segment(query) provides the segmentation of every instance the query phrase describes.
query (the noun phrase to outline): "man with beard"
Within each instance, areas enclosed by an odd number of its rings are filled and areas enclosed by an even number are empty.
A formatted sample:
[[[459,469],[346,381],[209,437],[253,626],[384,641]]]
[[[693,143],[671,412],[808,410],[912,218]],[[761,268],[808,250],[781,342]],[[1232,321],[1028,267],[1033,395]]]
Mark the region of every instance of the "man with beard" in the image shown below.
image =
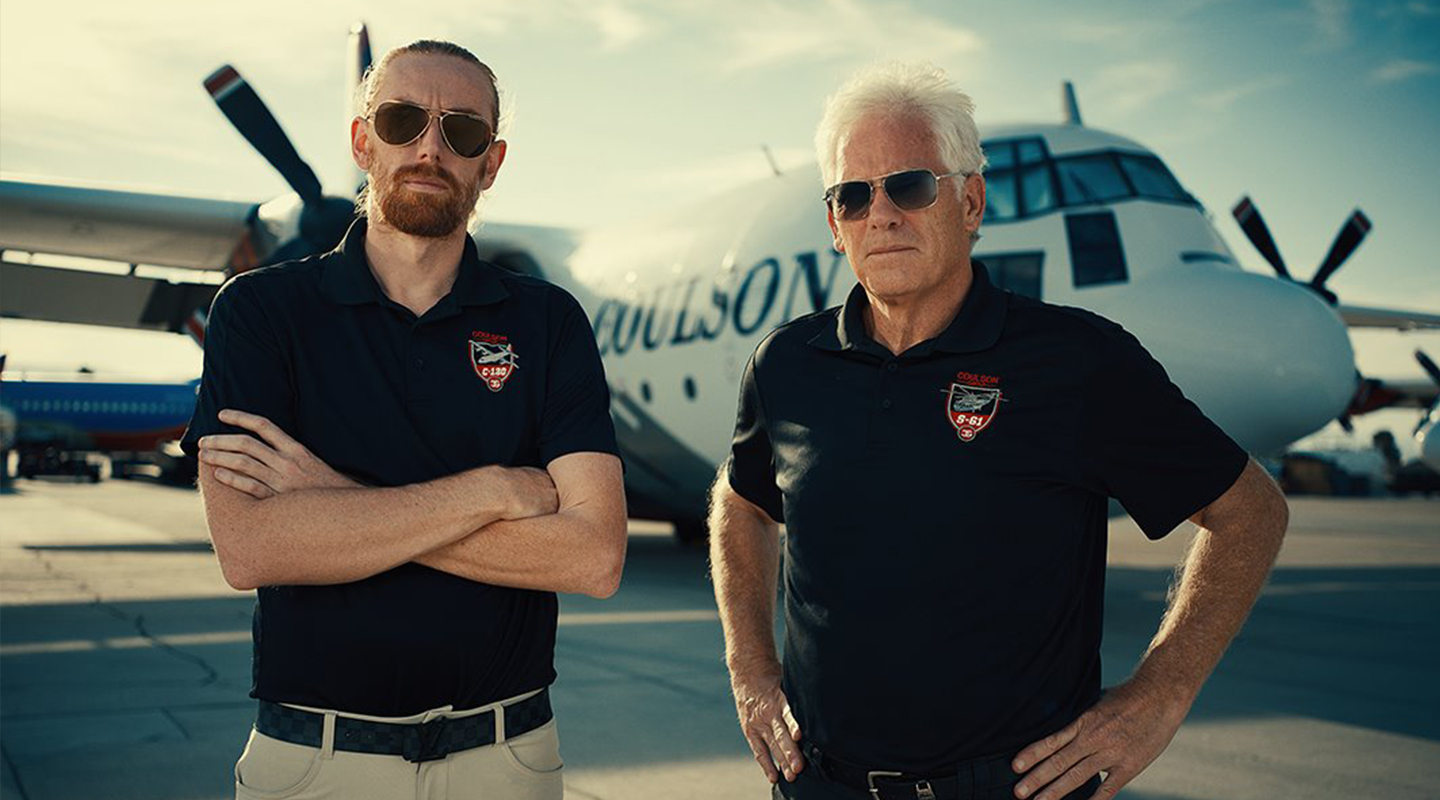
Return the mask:
[[[618,586],[626,542],[625,507],[606,385],[589,323],[576,300],[550,283],[514,275],[480,260],[465,225],[504,161],[506,142],[495,139],[500,102],[492,71],[459,45],[423,40],[387,53],[365,78],[362,115],[352,122],[352,156],[370,178],[356,221],[334,252],[241,274],[220,290],[211,313],[198,404],[183,445],[200,456],[200,483],[214,546],[226,580],[238,590],[257,589],[252,696],[259,700],[258,720],[236,768],[237,797],[562,797],[561,760],[549,700],[559,590],[608,597]]]

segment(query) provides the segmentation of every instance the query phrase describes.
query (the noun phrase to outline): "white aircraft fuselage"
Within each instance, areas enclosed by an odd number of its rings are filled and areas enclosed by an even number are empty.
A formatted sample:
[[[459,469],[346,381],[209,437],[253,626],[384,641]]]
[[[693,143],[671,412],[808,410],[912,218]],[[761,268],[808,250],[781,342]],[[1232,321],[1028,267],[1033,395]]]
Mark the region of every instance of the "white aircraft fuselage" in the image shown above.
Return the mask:
[[[1074,125],[1000,127],[985,133],[990,203],[973,256],[985,262],[996,284],[1057,304],[1081,306],[1111,318],[1136,334],[1185,393],[1248,451],[1267,454],[1322,427],[1343,412],[1356,387],[1354,356],[1344,321],[1318,295],[1300,285],[1241,270],[1200,204],[1182,189],[1152,152],[1123,137]],[[760,340],[779,323],[842,303],[856,279],[845,257],[833,251],[817,168],[811,167],[739,188],[699,205],[629,228],[581,235],[572,247],[531,253],[544,276],[575,293],[590,316],[609,381],[635,514],[674,519],[695,518],[716,466],[728,453],[742,367]],[[485,231],[476,237],[490,256],[508,247]]]

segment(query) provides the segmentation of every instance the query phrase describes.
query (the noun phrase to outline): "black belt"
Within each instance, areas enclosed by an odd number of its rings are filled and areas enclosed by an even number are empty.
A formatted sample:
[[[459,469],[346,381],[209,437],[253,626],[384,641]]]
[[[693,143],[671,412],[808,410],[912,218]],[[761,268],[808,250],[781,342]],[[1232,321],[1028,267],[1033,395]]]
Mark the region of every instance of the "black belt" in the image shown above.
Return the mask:
[[[418,763],[446,758],[449,754],[496,743],[495,710],[459,718],[439,718],[420,723],[387,723],[363,720],[336,715],[334,749],[352,752],[403,756],[407,761]],[[318,748],[323,744],[324,715],[261,700],[255,728],[260,733],[286,742]],[[505,738],[509,739],[536,729],[551,720],[553,716],[547,688],[534,695],[504,707]]]
[[[961,800],[975,796],[982,796],[997,788],[1012,786],[1021,778],[1011,768],[1013,754],[1003,754],[978,758],[960,763],[948,774],[930,777],[896,771],[870,769],[837,759],[824,753],[817,745],[802,742],[802,751],[809,768],[815,768],[818,777],[868,792],[876,800]]]

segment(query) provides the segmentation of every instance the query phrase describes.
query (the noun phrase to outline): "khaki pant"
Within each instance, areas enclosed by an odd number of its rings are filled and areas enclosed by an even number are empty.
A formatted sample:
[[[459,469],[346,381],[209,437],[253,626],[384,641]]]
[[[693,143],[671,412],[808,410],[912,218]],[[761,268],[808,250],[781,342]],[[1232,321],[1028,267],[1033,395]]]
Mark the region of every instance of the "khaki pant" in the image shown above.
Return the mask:
[[[334,750],[334,711],[301,707],[326,716],[323,746],[316,748],[281,741],[253,730],[235,769],[236,800],[496,800],[558,800],[564,796],[556,723],[554,719],[537,729],[505,741],[500,723],[500,742],[454,753],[441,760],[413,764],[401,757]],[[460,718],[494,709],[497,704],[459,712],[443,708],[408,717],[395,718],[345,714],[358,719],[396,723],[419,723],[442,717]]]

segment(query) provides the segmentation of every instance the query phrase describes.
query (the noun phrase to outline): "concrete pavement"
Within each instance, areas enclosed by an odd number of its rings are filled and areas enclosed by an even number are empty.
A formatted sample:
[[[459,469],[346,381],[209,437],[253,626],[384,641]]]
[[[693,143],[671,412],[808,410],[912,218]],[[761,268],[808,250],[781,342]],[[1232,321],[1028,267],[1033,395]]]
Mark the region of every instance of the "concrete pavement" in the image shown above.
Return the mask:
[[[0,500],[0,796],[28,800],[93,797],[202,800],[232,796],[231,769],[254,713],[249,699],[249,621],[253,598],[225,587],[208,546],[197,493],[152,484],[114,481],[92,485],[23,481]],[[1121,795],[1132,798],[1435,798],[1440,787],[1440,501],[1298,499],[1293,504],[1292,529],[1281,564],[1255,613],[1166,754]],[[738,733],[721,658],[721,637],[702,552],[678,548],[661,526],[635,522],[624,586],[610,601],[563,597],[554,701],[560,719],[568,796],[578,798],[766,798],[768,789]],[[1156,628],[1172,566],[1184,550],[1187,530],[1151,544],[1124,517],[1113,520],[1104,653],[1107,683],[1124,678]]]

